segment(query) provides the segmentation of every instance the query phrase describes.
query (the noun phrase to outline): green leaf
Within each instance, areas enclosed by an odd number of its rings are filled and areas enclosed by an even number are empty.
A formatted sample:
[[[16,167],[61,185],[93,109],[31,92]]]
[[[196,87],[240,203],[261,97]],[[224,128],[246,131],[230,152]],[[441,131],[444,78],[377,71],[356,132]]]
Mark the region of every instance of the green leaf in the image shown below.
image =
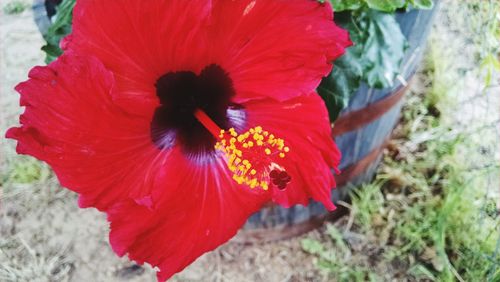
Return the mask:
[[[72,13],[76,0],[63,0],[59,6],[57,7],[57,11],[55,20],[48,30],[44,37],[47,43],[47,44],[42,47],[42,51],[46,52],[46,57],[45,62],[48,64],[54,60],[63,53],[59,46],[61,39],[70,33],[71,33],[72,23]]]
[[[433,7],[433,1],[431,0],[413,0],[409,1],[414,8],[423,9],[432,9]]]
[[[347,10],[355,10],[359,9],[364,6],[364,1],[362,0],[331,0],[332,5],[333,9],[335,12],[339,12]]]
[[[366,8],[369,8],[385,12],[393,12],[397,9],[406,7],[409,5],[413,6],[414,8],[429,9],[433,7],[433,0],[330,0],[331,3],[335,12],[339,12],[349,10],[358,10]]]
[[[406,41],[393,15],[379,12],[374,10],[368,10],[360,13],[345,12],[336,14],[336,22],[349,31],[351,39],[355,45],[348,48],[345,54],[334,62],[334,67],[331,73],[323,79],[317,90],[319,95],[323,98],[329,111],[330,120],[333,122],[347,105],[350,99],[363,81],[370,87],[381,88],[391,87],[399,71],[406,46]]]
[[[362,69],[359,58],[360,54],[356,54],[357,49],[353,48],[349,48],[344,55],[335,61],[332,72],[326,77],[322,81],[317,90],[319,95],[322,97],[329,111],[330,120],[332,121],[336,120],[340,113],[348,104],[349,100],[355,91],[359,88],[362,75]]]
[[[401,8],[405,6],[406,2],[405,0],[366,0],[366,3],[369,8],[379,10],[379,11],[392,12],[399,8]]]
[[[352,39],[355,44],[354,48],[358,48],[357,53],[361,54],[361,64],[363,68],[363,81],[367,83],[369,87],[380,88],[392,87],[395,79],[399,71],[400,65],[404,56],[404,52],[407,46],[406,40],[400,29],[399,25],[396,21],[394,15],[380,12],[373,10],[368,10],[357,17],[353,23],[347,27],[352,35]]]

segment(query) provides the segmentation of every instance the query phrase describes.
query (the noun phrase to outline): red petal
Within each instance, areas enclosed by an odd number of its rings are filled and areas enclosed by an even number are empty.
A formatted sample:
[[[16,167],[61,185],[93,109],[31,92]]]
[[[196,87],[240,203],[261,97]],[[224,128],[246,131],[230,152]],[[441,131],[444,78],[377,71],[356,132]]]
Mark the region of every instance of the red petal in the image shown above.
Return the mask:
[[[48,67],[34,67],[30,73],[28,81],[19,84],[16,89],[21,95],[21,105],[26,107],[24,114],[20,117],[21,127],[9,129],[6,137],[18,139],[17,153],[31,155],[50,164],[57,175],[62,185],[81,194],[80,201],[81,206],[95,206],[101,210],[117,199],[133,195],[139,199],[149,194],[147,186],[161,176],[148,174],[152,166],[157,165],[153,160],[159,156],[158,150],[151,144],[149,134],[149,119],[142,119],[128,115],[113,103],[111,95],[114,84],[113,76],[95,59],[79,56],[68,51]]]
[[[333,21],[333,13],[329,3],[322,4],[318,1],[290,0],[285,2],[279,1],[258,1],[254,0],[236,1],[217,0],[214,5],[211,39],[216,42],[218,52],[214,57],[220,59],[221,66],[227,70],[233,80],[238,94],[236,98],[238,102],[265,97],[272,97],[279,100],[283,100],[300,95],[306,95],[315,90],[321,79],[331,71],[332,66],[331,62],[344,53],[344,49],[351,44],[347,31],[336,26]]]
[[[221,158],[212,163],[199,166],[194,166],[180,155],[177,159],[175,172],[163,185],[164,191],[169,191],[168,195],[164,194],[154,209],[149,209],[132,201],[125,201],[117,204],[108,211],[108,219],[111,224],[110,241],[115,252],[120,255],[128,253],[130,258],[140,263],[146,262],[159,268],[158,279],[163,281],[184,268],[205,252],[212,250],[233,237],[249,216],[256,211],[268,200],[270,195],[259,189],[251,190],[245,187],[236,185],[227,171],[225,161]]]
[[[285,102],[277,102],[273,100],[266,100],[256,101],[244,104],[248,115],[248,123],[252,126],[259,125],[276,136],[285,140],[285,144],[289,147],[290,151],[283,160],[282,164],[291,177],[291,181],[284,190],[272,189],[274,201],[286,207],[298,204],[307,205],[310,197],[323,203],[327,209],[331,210],[335,208],[331,200],[331,189],[336,185],[332,173],[332,169],[336,169],[340,160],[340,153],[332,139],[330,125],[326,108],[319,95],[314,93],[310,95],[289,100]]]
[[[96,56],[109,69],[115,74],[117,82],[118,96],[113,98],[127,111],[137,114],[148,114],[157,106],[157,100],[154,85],[157,79],[168,71],[181,70],[191,70],[197,72],[212,62],[206,52],[205,33],[199,30],[205,23],[210,7],[210,1],[171,1],[159,0],[137,1],[116,1],[87,0],[78,1],[74,9],[73,28],[73,33],[64,43],[65,48]]]

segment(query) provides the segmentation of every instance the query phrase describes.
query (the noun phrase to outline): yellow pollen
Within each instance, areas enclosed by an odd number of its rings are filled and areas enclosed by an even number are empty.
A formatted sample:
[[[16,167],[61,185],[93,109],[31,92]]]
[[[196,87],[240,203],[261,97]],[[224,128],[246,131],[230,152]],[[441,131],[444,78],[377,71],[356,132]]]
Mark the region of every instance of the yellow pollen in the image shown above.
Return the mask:
[[[282,169],[278,164],[280,159],[285,157],[286,153],[290,150],[289,147],[285,147],[285,141],[264,130],[261,126],[257,126],[239,135],[233,127],[227,130],[220,130],[219,141],[215,144],[215,148],[225,154],[227,158],[227,165],[229,169],[233,174],[232,178],[239,184],[244,184],[252,188],[260,187],[264,190],[268,190],[272,180],[269,175],[269,171],[277,168]]]

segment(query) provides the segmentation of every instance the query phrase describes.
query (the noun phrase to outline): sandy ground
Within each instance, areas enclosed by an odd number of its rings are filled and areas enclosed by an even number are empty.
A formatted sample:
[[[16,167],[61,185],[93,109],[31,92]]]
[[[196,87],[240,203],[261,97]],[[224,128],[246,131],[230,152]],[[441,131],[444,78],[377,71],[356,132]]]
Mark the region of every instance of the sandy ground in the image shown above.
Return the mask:
[[[0,262],[6,273],[0,273],[0,281],[153,281],[156,275],[150,267],[138,267],[126,259],[116,257],[109,247],[107,236],[108,227],[104,216],[93,209],[77,209],[75,194],[61,189],[48,168],[27,158],[14,155],[14,142],[0,138],[2,187],[0,207]],[[246,246],[231,242],[202,257],[173,279],[180,281],[324,281],[329,280],[314,268],[314,258],[303,252],[300,247],[300,240],[306,236],[315,238],[321,236],[321,230],[312,232],[301,237],[276,243],[253,246]],[[43,65],[43,54],[39,49],[44,43],[33,22],[31,12],[28,10],[19,15],[5,15],[2,10],[0,18],[0,69],[1,73],[0,130],[2,136],[6,129],[14,124],[22,110],[18,105],[18,96],[13,90],[15,84],[26,79],[27,72],[33,65]],[[457,99],[457,109],[470,113],[464,117],[457,118],[457,127],[470,127],[475,136],[480,139],[486,136],[499,136],[498,112],[493,105],[500,106],[498,95],[483,99],[460,95]],[[29,168],[34,167],[40,176],[29,184],[12,183],[3,176],[11,173],[12,163],[20,163]],[[488,135],[479,130],[486,120],[494,125],[487,127]],[[464,81],[466,87],[474,87],[475,81]],[[498,150],[486,147],[489,153],[498,155]],[[498,92],[498,85],[488,91]]]

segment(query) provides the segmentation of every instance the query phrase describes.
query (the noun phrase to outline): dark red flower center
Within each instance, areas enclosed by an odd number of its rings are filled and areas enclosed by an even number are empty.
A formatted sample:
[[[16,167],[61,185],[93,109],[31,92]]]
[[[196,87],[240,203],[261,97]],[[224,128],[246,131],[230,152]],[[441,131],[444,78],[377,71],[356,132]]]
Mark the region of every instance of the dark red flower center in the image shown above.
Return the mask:
[[[231,104],[231,99],[235,94],[232,82],[227,73],[219,65],[212,64],[203,69],[199,75],[189,71],[168,72],[159,78],[155,85],[160,104],[155,111],[151,124],[150,132],[152,141],[161,149],[171,146],[179,142],[187,152],[196,154],[213,151],[216,138],[195,118],[194,113],[196,109],[201,109],[215,122],[222,128],[241,127],[241,112],[236,105]]]

